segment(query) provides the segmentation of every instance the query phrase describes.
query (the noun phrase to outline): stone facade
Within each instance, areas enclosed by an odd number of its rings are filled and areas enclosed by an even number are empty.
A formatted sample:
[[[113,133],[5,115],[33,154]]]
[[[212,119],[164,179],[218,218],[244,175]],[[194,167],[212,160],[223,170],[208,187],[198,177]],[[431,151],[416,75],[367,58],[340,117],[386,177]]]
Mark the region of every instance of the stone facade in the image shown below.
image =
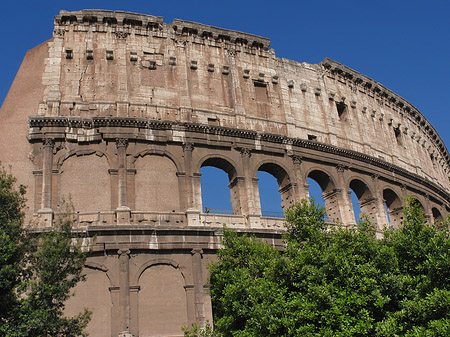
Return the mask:
[[[395,228],[401,221],[402,197],[412,195],[420,202],[429,221],[442,219],[450,213],[449,154],[439,135],[421,113],[408,102],[373,80],[328,58],[316,65],[277,58],[266,38],[180,20],[167,24],[159,17],[122,12],[86,10],[77,12],[62,11],[55,19],[53,38],[28,52],[1,110],[0,142],[5,145],[0,152],[1,163],[11,166],[20,183],[28,186],[28,222],[43,228],[51,227],[63,201],[70,198],[76,211],[76,229],[85,235],[85,245],[92,250],[86,266],[87,281],[78,286],[67,310],[69,315],[87,307],[94,312],[88,331],[94,336],[178,336],[183,325],[213,320],[207,288],[207,266],[219,248],[222,224],[240,231],[251,232],[279,246],[284,219],[262,217],[259,197],[257,171],[273,174],[279,184],[283,208],[308,196],[307,177],[312,178],[322,187],[329,222],[351,225],[355,221],[348,188],[357,195],[362,210],[381,228],[390,221]],[[214,166],[228,173],[233,214],[203,214],[200,179],[202,166]]]

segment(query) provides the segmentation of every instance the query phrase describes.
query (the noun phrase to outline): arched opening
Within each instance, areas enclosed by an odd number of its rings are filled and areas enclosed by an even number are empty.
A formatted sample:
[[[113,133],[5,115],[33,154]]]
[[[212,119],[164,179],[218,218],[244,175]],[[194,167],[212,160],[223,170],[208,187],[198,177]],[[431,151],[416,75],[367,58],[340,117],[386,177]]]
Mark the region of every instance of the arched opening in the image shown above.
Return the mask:
[[[233,209],[230,198],[230,193],[228,175],[222,170],[215,167],[208,166],[200,168],[201,176],[201,185],[203,212],[208,213],[232,214]]]
[[[335,191],[335,185],[329,175],[322,171],[314,170],[309,173],[307,177],[307,181],[309,185],[309,192],[310,198],[314,197],[320,205],[321,200],[323,201],[326,211],[327,217],[327,221],[334,223],[339,217],[339,207],[338,202]],[[320,192],[318,190],[317,185],[319,186]],[[320,194],[320,197],[317,195]]]
[[[325,207],[325,201],[323,198],[322,194],[322,190],[320,186],[316,181],[309,177],[308,176],[307,181],[309,198],[310,200],[314,199],[315,203],[321,206]]]
[[[358,198],[354,191],[351,188],[350,191],[350,197],[353,209],[355,220],[355,222],[358,222],[361,218],[362,213]]]
[[[204,161],[200,169],[201,176],[200,180],[202,203],[202,212],[214,214],[241,214],[240,196],[239,193],[238,180],[235,168],[226,160],[219,158],[210,158]]]
[[[258,188],[260,200],[261,208],[261,213],[263,217],[284,217],[282,205],[282,199],[280,194],[278,182],[276,178],[268,172],[262,171],[258,171],[257,175],[258,179]]]
[[[384,203],[386,208],[390,224],[392,228],[399,228],[400,224],[402,223],[403,219],[402,213],[403,207],[401,200],[398,196],[393,190],[389,189],[383,189],[383,195]]]
[[[270,209],[264,210],[262,203],[261,206],[262,216],[267,216],[284,217],[283,211],[288,208],[292,205],[294,200],[293,193],[292,184],[290,183],[290,179],[286,171],[280,166],[276,164],[270,163],[266,163],[261,165],[257,172],[264,172],[270,175],[275,178],[279,189],[273,188],[272,191],[272,195],[278,190],[279,194],[281,198],[281,204],[276,202],[277,198],[275,198],[271,201],[275,204],[280,205],[281,209],[281,213],[278,214],[274,213],[268,213],[272,211]],[[269,207],[275,209],[274,212],[276,212],[276,205]],[[261,190],[259,190],[260,198],[261,200]],[[258,188],[260,186],[258,183]],[[265,196],[262,197],[265,198]]]
[[[438,224],[438,225],[442,223],[443,219],[443,218],[440,212],[437,208],[433,207],[432,209],[432,213],[435,223]]]
[[[362,181],[358,179],[353,179],[349,185],[350,190],[354,193],[354,197],[352,199],[353,208],[355,216],[355,220],[358,221],[361,215],[362,214],[366,214],[369,218],[372,223],[377,223],[377,208],[376,201],[367,185]]]
[[[412,196],[412,200],[419,205],[420,208],[425,218],[425,207],[423,205],[417,198],[413,197]]]

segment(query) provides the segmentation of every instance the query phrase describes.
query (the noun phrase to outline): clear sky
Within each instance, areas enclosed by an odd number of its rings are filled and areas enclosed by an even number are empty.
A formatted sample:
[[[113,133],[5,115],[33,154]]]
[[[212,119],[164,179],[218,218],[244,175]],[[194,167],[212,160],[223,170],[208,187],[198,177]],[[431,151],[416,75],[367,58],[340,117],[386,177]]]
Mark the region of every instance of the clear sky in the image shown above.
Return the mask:
[[[18,1],[3,1],[0,28],[2,32],[0,58],[0,103],[2,103],[27,50],[51,38],[53,27],[53,18],[61,10],[100,9],[121,10],[160,16],[168,23],[177,18],[255,34],[269,38],[277,56],[302,62],[317,63],[327,57],[339,62],[375,80],[404,98],[420,110],[432,124],[446,144],[450,147],[450,134],[448,130],[450,119],[449,107],[450,87],[450,0],[385,0],[373,1],[355,0],[287,1],[247,0],[208,1],[200,0],[180,1],[170,0],[98,1],[94,0],[64,1],[45,0],[41,1]]]

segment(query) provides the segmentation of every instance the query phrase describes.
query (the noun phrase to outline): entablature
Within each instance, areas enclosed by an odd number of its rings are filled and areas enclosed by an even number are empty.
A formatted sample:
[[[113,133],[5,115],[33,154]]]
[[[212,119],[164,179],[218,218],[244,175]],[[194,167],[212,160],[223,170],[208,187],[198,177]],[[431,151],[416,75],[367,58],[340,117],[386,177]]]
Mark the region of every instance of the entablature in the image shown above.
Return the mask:
[[[444,189],[425,177],[420,176],[401,167],[383,160],[363,153],[314,140],[310,140],[248,130],[186,122],[162,121],[142,118],[108,117],[83,118],[77,117],[55,117],[29,116],[28,139],[31,143],[41,142],[47,138],[51,138],[61,141],[84,143],[89,142],[98,142],[102,140],[114,141],[118,138],[125,138],[136,141],[153,142],[167,142],[184,144],[188,138],[190,142],[202,144],[202,138],[208,146],[215,140],[211,136],[217,136],[217,140],[222,146],[226,145],[234,148],[244,145],[253,149],[259,148],[262,152],[275,146],[282,151],[293,153],[309,151],[335,156],[342,161],[356,161],[366,166],[378,168],[387,172],[394,176],[400,176],[418,185],[428,188],[439,195],[448,202],[450,202],[450,194]],[[154,132],[150,138],[146,131]],[[90,135],[84,132],[92,130]],[[225,141],[225,136],[230,141]]]

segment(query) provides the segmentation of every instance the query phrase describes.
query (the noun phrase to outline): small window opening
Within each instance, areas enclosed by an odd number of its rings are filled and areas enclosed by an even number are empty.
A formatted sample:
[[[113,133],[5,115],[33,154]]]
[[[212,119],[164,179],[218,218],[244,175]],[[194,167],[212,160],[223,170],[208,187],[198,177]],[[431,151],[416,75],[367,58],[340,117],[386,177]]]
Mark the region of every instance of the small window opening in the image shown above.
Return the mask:
[[[71,49],[67,49],[65,50],[66,54],[66,59],[72,59],[73,57],[73,50]]]
[[[262,102],[267,103],[268,101],[267,86],[265,83],[257,81],[254,82],[256,100],[259,102]]]
[[[308,134],[308,140],[315,141],[317,141],[317,136]]]
[[[219,126],[220,124],[219,125],[219,120],[216,118],[209,118],[207,119],[208,121],[208,125],[212,125]]]
[[[339,118],[342,120],[345,120],[347,116],[347,105],[343,102],[336,102],[336,106]]]

